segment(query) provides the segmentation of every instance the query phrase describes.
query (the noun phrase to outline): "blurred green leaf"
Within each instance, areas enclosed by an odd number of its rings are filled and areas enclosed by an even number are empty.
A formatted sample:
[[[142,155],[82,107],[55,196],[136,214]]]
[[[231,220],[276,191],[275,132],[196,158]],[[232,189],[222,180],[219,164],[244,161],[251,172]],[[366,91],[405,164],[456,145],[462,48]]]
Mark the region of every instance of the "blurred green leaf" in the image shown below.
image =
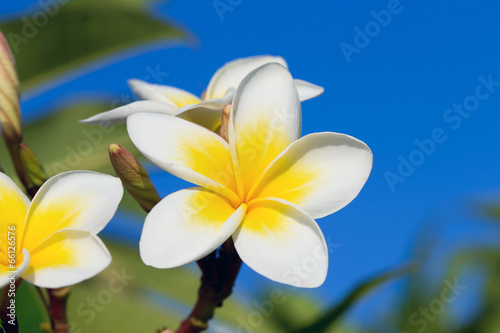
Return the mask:
[[[311,324],[301,328],[290,331],[294,333],[321,333],[325,332],[343,316],[354,304],[371,291],[388,281],[408,274],[415,271],[416,267],[413,265],[407,265],[382,274],[366,281],[360,284],[349,293],[340,303],[324,313],[321,317]]]
[[[490,204],[485,204],[480,207],[482,212],[486,217],[494,219],[498,221],[500,221],[500,205]]]
[[[160,19],[152,17],[147,10],[146,5],[150,4],[152,0],[73,0],[66,4],[59,5],[57,1],[46,1],[37,2],[31,13],[27,14],[21,18],[0,23],[0,27],[9,42],[17,62],[18,71],[23,88],[32,88],[43,81],[68,72],[77,67],[102,58],[127,48],[148,42],[170,38],[181,37],[182,33],[176,28]],[[42,2],[51,6],[41,6]]]
[[[306,293],[296,292],[289,292],[284,294],[283,298],[284,302],[282,304],[276,305],[275,310],[272,317],[271,316],[272,321],[276,323],[276,326],[280,328],[280,332],[290,332],[294,328],[303,326],[309,323],[313,320],[321,315],[321,309],[317,301]]]
[[[484,268],[486,273],[484,279],[481,284],[481,290],[479,308],[477,315],[468,323],[456,331],[458,333],[473,333],[477,332],[486,333],[495,333],[499,331],[500,327],[500,318],[498,314],[500,313],[500,285],[498,282],[500,278],[500,251],[496,248],[488,248],[475,248],[463,250],[455,255],[449,266],[449,276],[457,276],[463,271],[470,268],[477,272],[480,268]]]
[[[110,144],[117,143],[124,147],[138,157],[142,156],[135,147],[128,136],[125,125],[119,125],[108,128],[79,124],[78,120],[83,119],[109,108],[111,103],[102,102],[93,104],[73,104],[56,111],[47,117],[35,123],[25,126],[24,133],[25,142],[31,147],[44,167],[49,177],[59,173],[71,170],[91,170],[115,175],[109,159],[108,148]],[[0,144],[0,159],[7,175],[16,180],[12,164],[9,160],[5,144]],[[131,196],[125,191],[121,206],[140,215],[144,215],[143,211]]]
[[[180,322],[190,311],[195,301],[200,281],[200,273],[187,267],[164,270],[158,269],[144,265],[139,255],[138,246],[127,246],[104,240],[113,257],[113,261],[109,268],[94,278],[72,287],[72,293],[69,300],[69,319],[73,324],[75,331],[103,333],[112,332],[153,332],[157,329],[166,326],[170,328],[176,328]],[[210,324],[212,332],[218,332],[217,325],[222,325],[231,331],[239,324],[238,318],[244,318],[252,311],[234,296],[225,301],[223,307],[217,310],[215,320]],[[266,322],[258,329],[258,333],[275,333]],[[125,279],[116,278],[121,276]]]
[[[139,153],[130,140],[124,125],[119,125],[107,128],[79,124],[78,120],[110,108],[109,104],[103,103],[89,104],[73,104],[57,111],[45,118],[33,124],[24,127],[24,140],[33,149],[49,176],[62,172],[72,170],[90,170],[113,173],[112,167],[109,161],[108,146],[112,143],[118,143],[134,154]],[[0,145],[0,156],[8,156],[4,146]],[[12,172],[12,167],[6,163],[3,163],[7,173]]]
[[[34,286],[24,281],[20,285],[15,297],[16,315],[19,323],[20,333],[27,333],[40,332],[40,323],[43,322],[48,321],[48,317],[45,309]],[[1,329],[0,332],[4,332]]]

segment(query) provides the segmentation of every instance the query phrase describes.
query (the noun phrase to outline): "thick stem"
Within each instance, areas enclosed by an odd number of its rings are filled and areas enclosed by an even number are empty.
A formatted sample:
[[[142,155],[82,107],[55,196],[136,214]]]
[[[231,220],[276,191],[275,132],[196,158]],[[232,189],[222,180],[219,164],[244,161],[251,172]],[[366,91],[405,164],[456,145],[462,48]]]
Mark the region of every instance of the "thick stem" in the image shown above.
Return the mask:
[[[69,333],[69,327],[68,320],[66,314],[66,310],[67,302],[70,292],[69,286],[64,288],[54,289],[47,289],[49,297],[50,305],[50,314],[53,327],[54,333]]]
[[[18,333],[19,327],[16,314],[15,313],[15,295],[19,286],[23,279],[17,279],[14,284],[14,289],[11,289],[10,284],[5,286],[2,290],[0,297],[0,319],[3,327],[6,333]],[[10,308],[14,308],[12,313]]]
[[[224,300],[229,297],[231,293],[242,262],[235,250],[231,237],[222,247],[219,252],[219,256],[214,252],[197,262],[202,272],[201,285],[198,292],[198,299],[193,309],[189,315],[181,324],[176,333],[196,333],[201,332],[207,329],[209,320],[213,318],[216,308],[221,307]]]

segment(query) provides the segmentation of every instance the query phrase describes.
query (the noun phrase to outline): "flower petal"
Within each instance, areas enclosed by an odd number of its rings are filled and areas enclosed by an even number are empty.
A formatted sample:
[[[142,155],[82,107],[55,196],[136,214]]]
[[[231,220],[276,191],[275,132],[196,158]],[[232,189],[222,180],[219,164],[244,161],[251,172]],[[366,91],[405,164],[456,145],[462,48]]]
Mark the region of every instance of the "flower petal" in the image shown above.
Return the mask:
[[[111,255],[101,240],[96,236],[89,232],[80,230],[68,229],[57,231],[31,251],[31,261],[29,269],[21,276],[26,280],[39,287],[48,288],[59,288],[76,284],[92,277],[104,270],[111,262]]]
[[[144,100],[149,100],[164,103],[180,108],[188,105],[201,103],[201,101],[198,97],[191,93],[175,87],[155,84],[153,84],[140,80],[132,79],[127,81],[128,85],[137,97]]]
[[[287,69],[277,63],[271,63],[263,66],[254,71],[245,78],[238,89],[233,104],[229,132],[229,141],[231,145],[231,152],[238,169],[237,174],[241,175],[242,185],[246,194],[261,175],[274,158],[289,145],[300,137],[301,127],[301,109],[297,91],[293,84],[293,80]]]
[[[311,99],[320,95],[324,92],[324,88],[306,81],[297,79],[294,79],[294,84],[297,89],[300,100],[301,101],[303,101]]]
[[[298,206],[314,218],[324,217],[344,207],[356,197],[365,183],[371,171],[373,156],[368,146],[355,138],[342,134],[327,132],[310,134],[295,142],[282,153],[270,166],[254,190],[248,195],[254,198],[259,197],[273,197],[283,199]]]
[[[21,258],[22,262],[21,264],[16,263],[16,268],[11,268],[9,264],[4,262],[5,258],[0,258],[0,288],[2,288],[21,276],[27,269],[29,267],[31,259],[30,254],[25,248],[22,252],[23,253]],[[4,255],[0,254],[0,257]]]
[[[298,287],[305,287],[310,288],[320,286],[325,280],[328,268],[328,250],[323,234],[315,221],[305,213],[281,200],[260,199],[249,203],[248,210],[242,223],[233,236],[236,249],[242,260],[251,268],[269,279]]]
[[[8,233],[9,231],[15,234],[16,242],[20,242],[24,231],[26,216],[30,202],[26,196],[14,182],[5,174],[0,172],[0,251],[0,255],[7,255],[7,245]],[[19,252],[22,249],[18,248]]]
[[[114,109],[109,111],[103,112],[86,119],[78,121],[79,123],[92,124],[106,127],[125,122],[128,116],[136,113],[143,112],[166,114],[172,115],[178,113],[178,107],[156,101],[138,101]]]
[[[142,113],[129,117],[127,124],[129,136],[135,145],[147,158],[160,167],[176,176],[193,183],[218,192],[229,198],[235,205],[240,201],[235,193],[236,189],[234,174],[228,144],[221,137],[205,128],[176,117],[156,114]]]
[[[285,67],[288,67],[283,57],[263,55],[265,56],[257,56],[237,59],[227,63],[218,70],[216,72],[209,83],[206,93],[205,92],[206,99],[220,98],[225,95],[230,88],[237,88],[242,80],[251,72],[257,68],[268,63],[278,63]]]
[[[183,108],[175,115],[178,117],[197,124],[206,128],[212,131],[216,131],[219,127],[221,123],[222,115],[224,109],[226,105],[231,104],[235,94],[235,89],[232,87],[224,97],[209,100],[199,103],[201,104],[187,106]]]
[[[177,267],[200,259],[212,252],[231,236],[242,220],[246,210],[246,205],[242,205],[237,209],[233,208],[229,202],[222,196],[212,191],[201,188],[190,188],[171,194],[158,203],[147,216],[140,241],[140,249],[141,257],[145,264],[159,268],[168,268]]]
[[[103,174],[87,171],[70,171],[55,176],[49,179],[40,189],[33,200],[28,213],[26,231],[23,246],[30,251],[55,232],[63,229],[70,228],[88,231],[96,234],[102,230],[114,215],[123,194],[123,188],[121,182],[118,178]]]

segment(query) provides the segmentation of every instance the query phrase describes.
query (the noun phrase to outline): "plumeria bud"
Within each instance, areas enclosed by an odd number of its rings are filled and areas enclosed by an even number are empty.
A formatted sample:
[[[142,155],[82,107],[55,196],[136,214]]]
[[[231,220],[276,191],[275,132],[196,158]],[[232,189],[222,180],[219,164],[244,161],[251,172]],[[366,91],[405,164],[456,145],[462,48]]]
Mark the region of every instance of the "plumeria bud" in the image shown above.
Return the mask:
[[[110,159],[117,176],[122,180],[123,184],[128,191],[146,212],[149,212],[161,199],[149,177],[148,173],[146,170],[129,151],[117,144],[112,144],[109,148]]]
[[[229,134],[228,129],[230,114],[231,109],[231,105],[229,104],[227,105],[226,105],[223,111],[221,125],[220,131],[220,135],[224,140],[228,141],[228,136]]]
[[[48,178],[43,167],[30,147],[24,143],[20,143],[20,156],[24,169],[30,180],[36,187],[40,187]]]
[[[22,136],[20,107],[19,104],[19,82],[16,71],[15,65],[15,61],[9,46],[3,34],[0,31],[0,122],[4,137],[12,142],[21,142]]]

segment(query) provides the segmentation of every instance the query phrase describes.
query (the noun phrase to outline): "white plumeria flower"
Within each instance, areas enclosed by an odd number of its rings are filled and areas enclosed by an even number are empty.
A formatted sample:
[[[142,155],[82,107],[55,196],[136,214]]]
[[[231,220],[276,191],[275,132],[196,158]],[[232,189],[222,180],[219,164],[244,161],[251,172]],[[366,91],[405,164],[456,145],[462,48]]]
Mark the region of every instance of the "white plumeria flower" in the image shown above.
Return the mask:
[[[147,216],[140,242],[141,257],[145,264],[159,268],[172,268],[195,261],[209,254],[232,236],[237,252],[245,263],[257,272],[275,281],[301,287],[317,287],[325,281],[328,264],[328,249],[323,235],[314,218],[321,218],[342,208],[355,198],[368,178],[372,164],[372,153],[364,143],[347,135],[328,132],[311,134],[301,138],[301,111],[299,98],[291,76],[286,68],[278,64],[267,64],[252,72],[243,80],[236,93],[230,114],[228,143],[212,131],[179,118],[161,114],[141,113],[132,115],[127,121],[129,135],[136,146],[146,157],[163,169],[185,180],[201,186],[182,190],[169,195],[156,205]]]
[[[39,287],[50,288],[58,288],[75,284],[92,277],[104,270],[111,263],[111,256],[104,244],[96,235],[103,229],[113,216],[123,195],[123,189],[118,178],[98,173],[86,171],[71,171],[52,177],[41,187],[31,203],[24,194],[7,175],[0,172],[0,288],[8,284],[11,279],[20,277]]]
[[[237,59],[227,63],[214,74],[202,99],[184,90],[169,86],[148,83],[144,81],[134,79],[127,81],[131,89],[141,100],[94,116],[79,122],[104,126],[109,126],[124,122],[129,115],[139,112],[162,113],[177,116],[200,125],[214,131],[221,125],[221,113],[226,105],[231,104],[236,89],[245,76],[257,68],[268,63],[278,63],[287,68],[287,62],[281,57],[264,55]],[[301,101],[313,98],[323,93],[324,88],[305,81],[296,79],[294,83]]]

